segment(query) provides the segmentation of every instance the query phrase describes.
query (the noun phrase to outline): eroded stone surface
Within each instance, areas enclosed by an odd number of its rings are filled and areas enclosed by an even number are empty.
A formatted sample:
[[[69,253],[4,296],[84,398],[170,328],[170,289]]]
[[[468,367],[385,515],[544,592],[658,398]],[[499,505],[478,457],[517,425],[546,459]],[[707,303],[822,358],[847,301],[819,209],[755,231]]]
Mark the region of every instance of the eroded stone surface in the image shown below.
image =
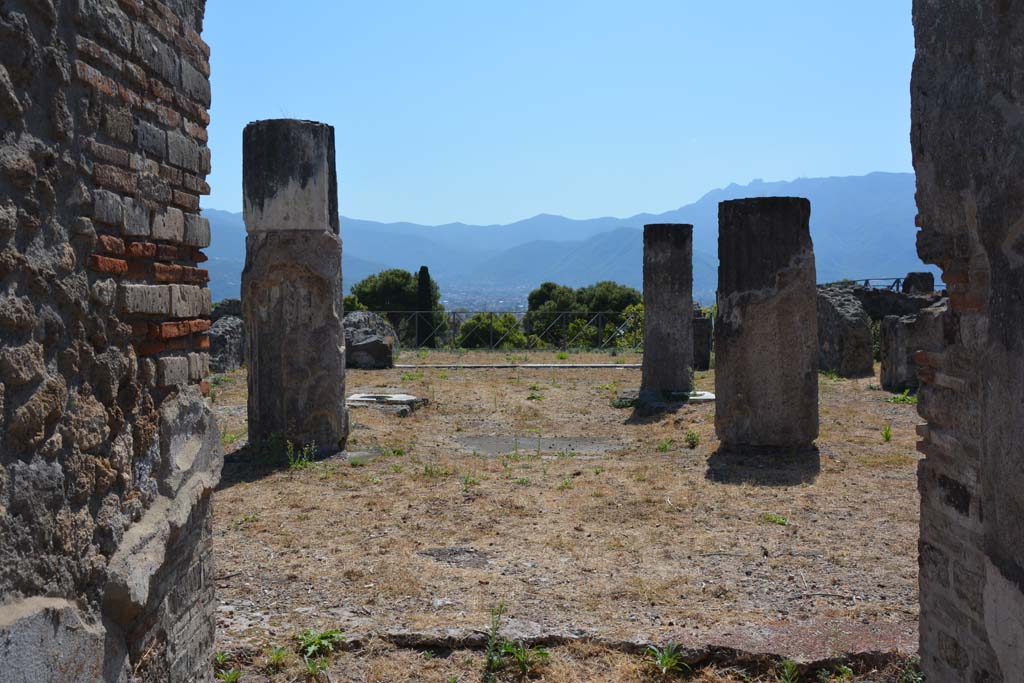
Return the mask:
[[[818,372],[817,315],[814,253],[809,231],[810,203],[802,198],[774,197],[722,202],[719,206],[719,257],[718,316],[715,323],[716,431],[724,447],[759,446],[785,448],[809,447],[818,435]]]
[[[946,319],[947,305],[944,301],[933,306],[923,309],[918,315],[901,317],[889,316],[883,320],[880,329],[880,349],[881,361],[880,382],[883,389],[893,392],[916,391],[919,384],[918,372],[920,368],[914,357],[918,351],[941,352],[945,345],[944,324]]]
[[[365,369],[383,369],[393,367],[395,360],[400,352],[398,337],[394,329],[386,319],[375,313],[367,311],[357,311],[346,314],[343,321],[345,334],[346,354],[346,367]]]

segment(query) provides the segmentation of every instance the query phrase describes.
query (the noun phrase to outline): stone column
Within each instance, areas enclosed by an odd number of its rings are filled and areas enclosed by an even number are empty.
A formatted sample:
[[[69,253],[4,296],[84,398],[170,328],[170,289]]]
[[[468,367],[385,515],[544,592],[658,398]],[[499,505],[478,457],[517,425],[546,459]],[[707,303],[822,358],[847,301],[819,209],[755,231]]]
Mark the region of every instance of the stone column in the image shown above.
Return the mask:
[[[644,226],[643,296],[644,302],[644,333],[642,379],[640,397],[641,401],[667,401],[684,398],[691,390],[691,373],[693,364],[692,281],[692,225],[678,224],[651,224]]]
[[[705,314],[699,304],[695,302],[693,317],[693,365],[695,371],[706,371],[710,369],[713,343],[713,319]]]
[[[243,133],[243,174],[244,212],[247,234],[246,263],[242,278],[242,299],[248,354],[248,424],[250,441],[259,442],[279,433],[300,444],[315,443],[324,451],[344,448],[348,430],[345,402],[345,357],[341,277],[341,256],[333,127],[315,122],[282,119],[251,122]]]
[[[772,197],[729,201],[719,203],[719,253],[718,316],[715,327],[716,377],[716,432],[724,447],[806,448],[812,445],[818,434],[818,364],[815,262],[809,230],[810,202],[804,198]]]

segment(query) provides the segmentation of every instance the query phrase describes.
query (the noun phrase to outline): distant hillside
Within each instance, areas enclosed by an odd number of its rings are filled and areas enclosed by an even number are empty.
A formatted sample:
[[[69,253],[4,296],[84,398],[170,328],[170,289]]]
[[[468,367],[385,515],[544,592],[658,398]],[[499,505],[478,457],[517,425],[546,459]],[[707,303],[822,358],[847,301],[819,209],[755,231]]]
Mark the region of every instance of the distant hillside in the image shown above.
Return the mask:
[[[733,185],[709,192],[697,202],[662,214],[640,214],[627,218],[601,218],[578,220],[544,214],[508,225],[476,226],[461,224],[426,226],[409,223],[380,223],[342,217],[343,272],[346,289],[362,278],[389,266],[412,270],[426,263],[444,291],[459,292],[458,299],[449,299],[449,306],[467,305],[462,298],[479,306],[480,298],[464,294],[478,288],[496,301],[515,291],[516,296],[548,279],[576,287],[609,278],[639,288],[642,278],[642,225],[649,222],[677,222],[694,224],[694,293],[702,302],[712,303],[716,284],[717,252],[717,206],[720,201],[735,198],[778,195],[807,197],[812,203],[811,225],[817,260],[819,281],[871,277],[894,277],[925,268],[916,255],[914,240],[914,176],[910,174],[874,173],[866,176],[806,179],[784,182],[754,182],[745,186]],[[245,233],[240,214],[208,210],[214,239],[208,251],[214,299],[237,295],[244,258]]]

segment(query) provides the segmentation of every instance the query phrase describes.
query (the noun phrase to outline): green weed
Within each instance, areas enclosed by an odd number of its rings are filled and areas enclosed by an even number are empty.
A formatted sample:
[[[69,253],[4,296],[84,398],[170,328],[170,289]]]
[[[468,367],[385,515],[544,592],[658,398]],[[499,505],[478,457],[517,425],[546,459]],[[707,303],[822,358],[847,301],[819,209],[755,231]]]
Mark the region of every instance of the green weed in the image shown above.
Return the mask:
[[[287,658],[287,652],[284,647],[274,646],[269,649],[266,656],[267,662],[266,669],[271,673],[277,673],[284,669]]]
[[[914,405],[918,405],[918,397],[910,395],[909,390],[904,390],[902,394],[892,396],[887,399],[887,403],[897,404]]]
[[[764,522],[783,526],[789,526],[790,524],[789,520],[784,516],[774,513],[769,512],[763,514],[762,519]]]
[[[684,436],[684,440],[687,447],[692,450],[697,448],[700,443],[700,436],[693,428],[687,430]]]
[[[415,381],[420,381],[423,377],[423,372],[406,372],[401,375],[401,380],[406,382]]]
[[[683,653],[682,649],[679,645],[672,643],[668,643],[664,647],[648,646],[647,653],[649,663],[663,675],[667,675],[675,673],[680,673],[691,670],[683,659]]]
[[[223,683],[236,683],[240,680],[242,672],[234,668],[222,670],[216,672],[215,677],[217,680]]]
[[[887,443],[891,441],[893,434],[891,426],[887,424],[882,428],[881,434],[883,441]]]
[[[662,439],[657,445],[656,449],[660,453],[667,453],[671,448],[674,442],[670,439]]]
[[[345,638],[339,630],[335,629],[320,631],[313,629],[304,629],[299,635],[295,636],[299,651],[305,658],[325,656],[333,652],[336,646],[344,642]]]
[[[780,670],[776,675],[779,683],[799,683],[799,667],[797,663],[790,659],[783,659],[780,664]]]

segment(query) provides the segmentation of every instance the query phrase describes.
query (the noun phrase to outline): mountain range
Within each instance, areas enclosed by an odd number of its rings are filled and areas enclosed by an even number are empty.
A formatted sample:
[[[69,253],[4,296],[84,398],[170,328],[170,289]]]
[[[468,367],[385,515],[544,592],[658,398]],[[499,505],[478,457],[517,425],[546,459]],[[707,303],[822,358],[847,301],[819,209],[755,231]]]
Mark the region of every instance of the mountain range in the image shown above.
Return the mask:
[[[547,279],[575,287],[611,279],[640,289],[642,278],[642,226],[647,223],[689,223],[694,225],[694,297],[706,304],[713,303],[716,284],[718,202],[729,199],[764,196],[804,196],[812,202],[811,228],[819,282],[874,277],[900,277],[913,270],[932,270],[919,261],[915,247],[915,179],[912,173],[878,173],[863,176],[812,178],[775,182],[758,181],[712,190],[693,203],[661,214],[642,213],[626,218],[605,217],[580,220],[544,214],[506,225],[469,225],[458,223],[430,226],[407,223],[381,223],[341,216],[344,289],[366,276],[389,267],[415,270],[426,264],[440,285],[447,308],[511,310],[524,307],[527,293]],[[207,209],[213,240],[207,251],[214,300],[238,296],[245,251],[245,230],[241,214]]]

